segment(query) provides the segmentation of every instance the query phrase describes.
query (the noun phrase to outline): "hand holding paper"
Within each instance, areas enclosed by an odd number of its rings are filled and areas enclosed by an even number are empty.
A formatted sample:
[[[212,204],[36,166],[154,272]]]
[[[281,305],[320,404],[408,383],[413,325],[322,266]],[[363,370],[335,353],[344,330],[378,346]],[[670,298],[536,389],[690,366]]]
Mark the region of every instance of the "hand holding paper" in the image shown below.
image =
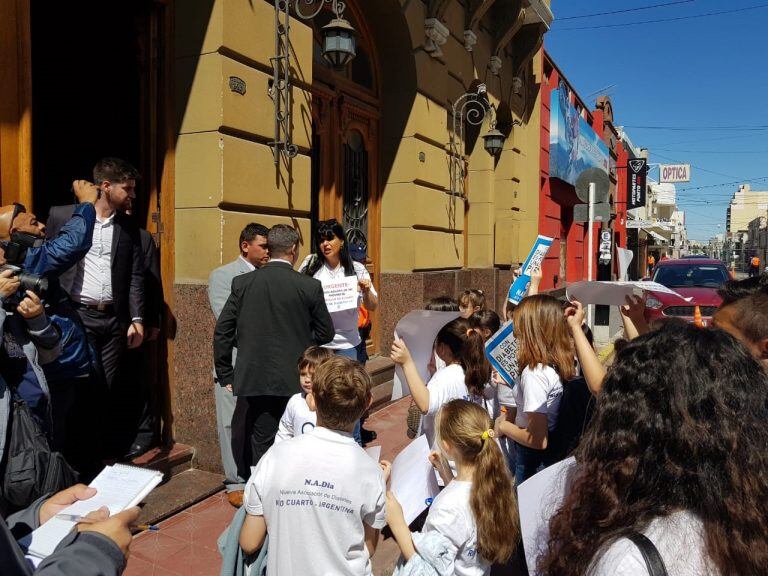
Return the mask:
[[[402,339],[398,339],[393,342],[391,352],[391,359],[397,364],[402,366],[413,360],[407,346]]]
[[[622,306],[626,304],[626,297],[634,295],[636,290],[642,290],[673,295],[688,303],[691,300],[668,288],[655,282],[639,281],[633,282],[581,281],[567,287],[566,294],[569,301],[577,300],[585,305],[589,304]]]

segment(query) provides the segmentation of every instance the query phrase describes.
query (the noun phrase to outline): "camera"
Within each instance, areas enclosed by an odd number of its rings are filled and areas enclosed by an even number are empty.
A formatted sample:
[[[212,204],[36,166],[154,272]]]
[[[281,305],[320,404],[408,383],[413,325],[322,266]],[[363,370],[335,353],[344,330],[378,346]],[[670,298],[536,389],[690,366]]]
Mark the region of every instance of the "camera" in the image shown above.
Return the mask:
[[[47,278],[37,275],[25,272],[17,265],[7,263],[4,265],[0,266],[0,273],[7,270],[11,270],[18,279],[20,283],[17,293],[5,299],[4,304],[10,307],[14,308],[25,298],[27,289],[32,291],[42,299],[46,297],[48,291],[49,283]]]

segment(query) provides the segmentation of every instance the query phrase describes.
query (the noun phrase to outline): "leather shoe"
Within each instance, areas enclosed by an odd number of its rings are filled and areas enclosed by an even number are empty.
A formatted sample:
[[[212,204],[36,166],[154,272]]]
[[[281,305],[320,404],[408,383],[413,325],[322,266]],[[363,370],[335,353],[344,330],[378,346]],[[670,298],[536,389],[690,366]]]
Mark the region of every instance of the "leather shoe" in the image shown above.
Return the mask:
[[[126,461],[130,461],[146,453],[151,447],[140,444],[135,444],[131,446],[129,451],[124,455],[123,460]]]
[[[244,497],[244,491],[242,490],[229,492],[228,491],[227,496],[228,502],[234,507],[239,508],[242,506]]]

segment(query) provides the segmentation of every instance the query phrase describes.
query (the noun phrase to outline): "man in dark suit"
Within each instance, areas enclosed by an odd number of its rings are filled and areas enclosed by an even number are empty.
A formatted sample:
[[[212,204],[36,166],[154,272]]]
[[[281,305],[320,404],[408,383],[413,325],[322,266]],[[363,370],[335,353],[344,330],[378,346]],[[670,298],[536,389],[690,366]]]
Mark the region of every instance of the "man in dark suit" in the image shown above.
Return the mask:
[[[217,321],[214,337],[214,354],[217,376],[222,386],[232,385],[238,400],[233,419],[233,452],[240,445],[235,433],[241,430],[250,431],[250,454],[234,453],[240,477],[250,477],[250,466],[255,465],[272,444],[289,397],[299,391],[298,358],[310,345],[321,345],[332,341],[335,331],[324,298],[321,282],[293,270],[298,257],[299,233],[293,228],[283,224],[274,226],[268,233],[269,262],[260,269],[235,277],[232,282],[232,291]],[[234,370],[232,364],[232,351],[236,344],[238,351]]]
[[[121,358],[126,348],[136,348],[141,345],[144,333],[144,287],[143,260],[138,226],[124,213],[130,211],[139,174],[128,162],[116,158],[105,158],[98,162],[93,171],[95,183],[101,194],[95,203],[96,217],[91,246],[85,257],[60,276],[61,287],[68,293],[84,324],[90,341],[96,352],[106,393],[112,397]],[[47,224],[47,237],[54,238],[71,216],[75,206],[52,207]],[[106,422],[110,422],[109,414],[117,408],[111,400],[107,400]],[[112,430],[118,437],[131,432]]]

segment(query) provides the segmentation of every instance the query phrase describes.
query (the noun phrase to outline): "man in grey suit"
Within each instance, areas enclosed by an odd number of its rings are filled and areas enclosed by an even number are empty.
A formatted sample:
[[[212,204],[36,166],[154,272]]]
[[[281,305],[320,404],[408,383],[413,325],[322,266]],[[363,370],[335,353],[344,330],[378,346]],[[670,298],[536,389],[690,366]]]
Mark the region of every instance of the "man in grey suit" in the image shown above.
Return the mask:
[[[269,259],[267,244],[268,228],[260,224],[252,223],[246,226],[241,233],[239,241],[240,255],[235,260],[216,269],[210,274],[208,291],[211,308],[217,321],[230,294],[233,278],[262,267]],[[239,507],[242,503],[245,479],[239,476],[232,449],[232,422],[236,403],[231,384],[226,386],[219,382],[214,372],[214,385],[218,434],[219,438],[222,462],[225,474],[225,485],[229,501],[234,506]],[[233,367],[236,359],[236,350],[233,350]],[[245,434],[239,435],[245,439]]]

